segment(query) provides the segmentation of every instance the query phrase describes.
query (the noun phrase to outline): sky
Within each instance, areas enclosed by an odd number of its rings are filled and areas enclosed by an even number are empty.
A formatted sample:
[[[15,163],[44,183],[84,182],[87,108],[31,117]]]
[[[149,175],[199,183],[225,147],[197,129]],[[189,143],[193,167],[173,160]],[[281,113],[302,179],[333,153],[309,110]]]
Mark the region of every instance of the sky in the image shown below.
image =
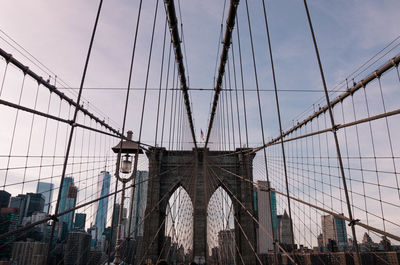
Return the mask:
[[[34,65],[11,46],[9,36],[57,75],[57,85],[62,87],[61,80],[72,88],[79,88],[91,33],[99,1],[35,1],[21,0],[17,1],[3,1],[0,13],[0,47],[45,78],[48,74]],[[308,1],[327,83],[329,90],[349,77],[358,81],[388,59],[399,53],[398,38],[391,47],[396,47],[363,72],[352,72],[400,35],[398,24],[398,13],[400,2],[396,0],[367,1],[355,0],[351,1],[340,0],[336,1]],[[302,1],[270,1],[266,2],[277,81],[284,130],[290,128],[293,124],[309,115],[313,108],[319,107],[317,101],[323,96],[320,75]],[[139,1],[116,0],[104,1],[83,91],[84,104],[103,118],[117,128],[122,128],[123,111]],[[199,139],[201,130],[206,133],[213,91],[190,90],[194,88],[212,89],[220,43],[221,23],[225,24],[227,9],[225,0],[182,1],[179,5],[181,12],[177,12],[179,20],[183,22],[185,67],[189,82],[190,95],[197,139]],[[263,13],[261,1],[249,0],[249,9],[254,43],[259,89],[266,90],[261,92],[262,111],[266,140],[279,135],[274,94],[270,91],[273,87]],[[257,146],[261,143],[259,114],[256,98],[256,90],[246,12],[246,2],[241,0],[238,9],[238,16],[243,64],[244,81],[246,92],[249,141],[250,146]],[[142,89],[145,85],[152,26],[156,1],[143,1],[133,72],[132,87]],[[148,88],[159,88],[165,17],[165,11],[160,0],[150,67]],[[142,138],[143,142],[153,144],[158,90],[149,90],[146,101]],[[126,127],[134,131],[134,139],[138,139],[143,99],[143,90],[133,90],[130,95]],[[233,42],[237,64],[238,60],[238,40],[235,28]],[[62,89],[66,94],[74,97],[72,90]],[[51,83],[55,82],[55,76],[51,73]],[[2,138],[6,133],[6,128],[2,128]],[[390,106],[397,107],[395,100]],[[380,113],[372,107],[371,112]],[[167,61],[168,42],[165,57]],[[17,97],[10,92],[9,97]]]
[[[1,28],[72,87],[79,87],[85,57],[98,3],[94,1],[69,1],[64,3],[49,1],[32,2],[27,0],[15,2],[5,2],[0,22]],[[310,10],[313,21],[328,85],[331,88],[387,44],[399,35],[396,16],[396,11],[400,4],[395,1],[338,1],[332,2],[310,1]],[[279,89],[322,89],[303,5],[301,1],[268,1],[267,3],[278,84]],[[105,1],[102,12],[84,87],[127,87],[129,66],[138,1]],[[190,85],[196,88],[212,88],[224,1],[181,1],[181,6]],[[272,89],[270,70],[267,57],[265,28],[260,1],[249,1],[260,84],[260,88]],[[132,87],[144,87],[144,75],[146,70],[154,6],[153,0],[144,2]],[[125,91],[89,90],[82,94],[92,104],[98,107],[121,126]],[[280,97],[284,128],[288,128],[295,116],[311,105],[322,93],[281,92]],[[200,130],[206,131],[208,114],[212,95],[211,91],[192,91],[191,95],[197,138]],[[255,87],[251,64],[245,9],[245,2],[241,1],[238,9],[246,80],[245,86],[250,89]],[[164,11],[161,7],[156,32],[149,87],[158,87],[159,67],[161,52]],[[267,135],[271,137],[277,135],[272,92],[262,92],[263,101],[272,107],[264,106],[264,113]],[[141,92],[131,94],[127,126],[135,131],[140,113],[140,109],[135,107],[142,99]],[[149,92],[149,101],[156,96],[157,91]],[[255,93],[248,92],[250,103]],[[19,58],[10,48],[4,48]],[[253,114],[251,105],[249,111]]]

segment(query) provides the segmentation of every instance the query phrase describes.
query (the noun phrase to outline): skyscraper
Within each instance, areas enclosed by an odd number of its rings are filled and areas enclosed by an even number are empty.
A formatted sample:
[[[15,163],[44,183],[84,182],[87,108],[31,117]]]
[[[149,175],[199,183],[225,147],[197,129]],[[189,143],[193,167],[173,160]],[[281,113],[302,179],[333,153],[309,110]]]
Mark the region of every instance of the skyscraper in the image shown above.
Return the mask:
[[[65,177],[62,186],[60,203],[58,213],[68,210],[75,207],[78,189],[75,187],[74,183],[74,179],[71,177]],[[72,211],[59,217],[60,222],[64,222],[66,225],[67,231],[71,231],[73,226],[74,211]]]
[[[10,208],[18,209],[18,223],[19,225],[22,221],[24,216],[26,204],[26,195],[19,194],[19,195],[15,197],[11,197],[9,205]]]
[[[316,248],[318,251],[319,252],[323,252],[324,250],[323,237],[322,233],[317,236],[317,241],[318,247]]]
[[[116,203],[115,205],[114,203],[114,208],[112,221],[113,221],[112,223],[114,227],[117,227],[118,226],[118,222],[120,209],[120,204]]]
[[[128,225],[127,212],[127,208],[124,207],[123,210],[122,214],[121,227],[121,233],[123,238],[125,234],[127,237],[129,235],[126,235],[128,232]],[[132,230],[131,233],[132,235]]]
[[[323,241],[323,235],[321,234],[320,233],[317,237],[318,247],[321,248],[324,246]]]
[[[91,250],[89,254],[89,256],[88,263],[85,265],[94,265],[103,264],[102,259],[103,261],[103,252],[99,250]]]
[[[337,217],[335,217],[336,229],[337,233],[338,245],[341,246],[346,246],[348,245],[347,234],[346,225],[345,220]]]
[[[101,242],[101,237],[106,226],[107,219],[108,201],[108,197],[105,198],[100,200],[94,204],[95,206],[95,211],[94,215],[95,225],[97,229],[97,242]],[[96,198],[97,198],[108,195],[110,190],[110,188],[111,176],[109,172],[105,171],[101,171],[98,177],[97,190],[97,194]]]
[[[19,223],[19,211],[18,209],[10,208],[4,208],[0,209],[0,224],[1,222],[0,230],[0,234],[2,234],[6,233],[10,231],[16,230]],[[12,247],[12,244],[4,244],[6,243],[13,242],[15,238],[15,235],[14,235],[4,238],[0,238],[0,245],[4,246],[0,249],[0,260],[3,258],[9,258],[10,256],[11,251]]]
[[[223,230],[218,232],[218,242],[219,250],[220,264],[235,264],[235,252],[236,254],[235,247],[236,243],[235,242],[235,238],[234,229],[231,229],[227,230]]]
[[[280,237],[280,243],[283,244],[291,245],[293,243],[291,227],[291,220],[286,211],[286,209],[280,220],[279,227],[280,225],[279,233],[280,231],[279,239]]]
[[[86,218],[86,214],[82,213],[76,213],[75,217],[74,228],[85,229]]]
[[[280,242],[280,223],[282,219],[283,216],[281,215],[277,215],[277,228],[275,232],[275,237],[278,242]]]
[[[36,193],[40,193],[45,197],[45,201],[44,212],[49,214],[51,210],[51,205],[53,192],[54,188],[54,184],[45,182],[38,182],[37,184]]]
[[[333,240],[336,241],[337,245],[340,246],[347,246],[348,242],[347,243],[347,238],[346,225],[344,219],[342,219],[332,215],[322,215],[321,218],[321,222],[323,238],[323,242],[324,246],[328,246],[329,242],[329,240]]]
[[[12,253],[12,257],[13,261],[17,261],[16,265],[17,264],[20,265],[43,264],[45,263],[47,254],[47,248],[48,244],[47,243],[37,242],[15,242],[13,245]]]
[[[43,223],[38,225],[37,225],[28,232],[27,237],[39,241],[46,239],[48,235],[48,227],[47,223]],[[31,216],[25,217],[23,218],[22,222],[22,226],[23,226],[37,222],[42,220],[48,217],[47,213],[41,212],[34,212]]]
[[[19,209],[19,223],[20,225],[24,217],[28,217],[30,216],[35,212],[43,212],[45,201],[45,200],[42,194],[38,193],[29,193],[25,194],[19,194],[19,195],[15,197],[11,197],[10,203],[9,204],[10,208],[14,208]]]
[[[24,217],[28,217],[32,215],[35,212],[43,212],[45,201],[45,199],[43,195],[39,193],[27,193],[27,197],[26,206],[25,210]]]
[[[366,231],[363,236],[363,238],[362,243],[365,244],[369,244],[374,243],[372,239]]]
[[[257,199],[258,219],[259,223],[266,229],[269,234],[268,236],[261,228],[257,228],[258,253],[263,254],[273,250],[273,241],[272,237],[275,232],[277,224],[276,204],[275,193],[271,188],[271,194],[268,190],[270,184],[266,181],[258,181],[257,192]],[[272,215],[272,225],[271,222],[271,213]]]
[[[1,190],[0,193],[0,208],[6,208],[8,207],[11,195],[11,194],[3,190]]]
[[[113,213],[112,224],[114,227],[112,237],[112,242],[110,242],[110,243],[113,249],[116,243],[116,240],[118,223],[120,208],[120,204],[116,203],[115,205],[114,203]],[[108,231],[109,235],[110,233],[109,237],[111,238],[111,231]]]
[[[87,265],[89,259],[90,249],[90,242],[91,238],[90,234],[79,230],[69,232],[64,254],[64,265]]]
[[[148,185],[146,180],[148,179],[148,171],[137,171],[136,178],[136,183],[134,193],[133,206],[132,215],[131,230],[133,238],[135,238],[138,236],[143,236],[144,223],[142,221],[144,217],[145,213],[147,198],[147,191]]]

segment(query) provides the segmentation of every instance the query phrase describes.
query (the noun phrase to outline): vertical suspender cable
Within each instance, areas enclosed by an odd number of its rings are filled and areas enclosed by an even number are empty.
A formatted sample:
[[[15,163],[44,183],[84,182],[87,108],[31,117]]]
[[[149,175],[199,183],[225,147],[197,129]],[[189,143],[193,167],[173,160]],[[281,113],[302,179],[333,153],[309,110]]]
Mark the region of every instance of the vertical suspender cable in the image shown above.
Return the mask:
[[[235,150],[236,143],[235,140],[234,115],[233,109],[232,96],[232,87],[231,80],[230,65],[229,58],[228,61],[228,74],[229,88],[230,106],[231,119],[232,123],[231,122],[232,130],[232,134],[233,146],[233,150]]]
[[[164,0],[166,12],[168,17],[169,27],[170,27],[172,43],[173,43],[175,51],[175,55],[178,68],[178,71],[180,79],[181,89],[183,93],[185,105],[191,131],[192,137],[194,145],[197,150],[197,145],[194,128],[194,124],[191,110],[191,106],[188,91],[189,89],[187,85],[184,65],[182,51],[180,43],[179,31],[177,25],[177,20],[175,8],[174,1],[170,0]]]
[[[225,103],[225,109],[227,124],[227,131],[228,147],[228,151],[230,148],[231,143],[230,138],[230,133],[231,135],[230,128],[229,112],[228,105],[228,91],[226,91],[224,99]],[[225,81],[225,88],[227,88],[228,87],[226,78],[226,74],[224,77]],[[228,60],[228,64],[229,66],[229,62]]]
[[[175,149],[174,148],[175,128],[176,129],[175,125],[176,123],[176,114],[177,106],[179,105],[178,100],[178,89],[175,94],[175,103],[173,107],[173,116],[171,118],[173,117],[173,122],[171,119],[172,136],[171,137],[171,150]],[[178,81],[178,78],[177,79]]]
[[[8,157],[6,170],[4,178],[3,190],[5,190],[9,169],[9,167],[11,159],[11,154],[13,149],[15,136],[16,129],[19,115],[19,110],[17,109],[12,131],[12,134],[10,146],[8,154]],[[20,104],[22,97],[22,96],[24,89],[26,77],[25,73],[22,81],[21,88],[21,89],[18,100],[18,105]]]
[[[241,49],[240,34],[239,26],[237,26],[237,35],[238,45],[239,61],[241,78],[242,92],[243,105],[244,117],[245,126],[246,138],[246,146],[248,149],[249,145],[248,134],[247,117],[246,102],[245,93],[244,76],[243,72],[242,55]],[[239,25],[239,21],[237,17],[236,16],[237,25]]]
[[[169,76],[170,68],[170,64],[171,52],[172,46],[170,42],[169,49],[168,63],[167,72],[165,89],[165,93],[163,111],[163,117],[162,122],[161,135],[160,146],[163,146],[164,132],[165,121],[166,107],[168,95]]]
[[[167,24],[167,18],[165,21],[164,31],[163,44],[162,57],[160,73],[159,92],[158,96],[157,113],[156,123],[155,140],[155,144],[153,145],[157,146],[157,141],[159,120],[160,108],[161,90],[163,78],[164,59],[165,55],[165,44],[166,40]]]
[[[8,68],[9,62],[10,61],[6,60],[6,65],[4,71],[2,80],[0,88],[0,96],[1,96],[3,89],[6,77],[6,75]]]
[[[250,39],[251,48],[253,64],[255,79],[257,93],[257,97],[259,114],[261,131],[263,144],[265,145],[265,138],[262,113],[260,96],[259,89],[258,77],[256,63],[254,46],[252,34],[252,30],[249,11],[248,4],[247,0],[245,2],[246,6],[246,10]],[[282,147],[282,153],[284,165],[284,170],[286,185],[286,191],[288,198],[288,209],[289,213],[290,221],[291,245],[291,249],[293,249],[294,245],[293,220],[290,201],[289,196],[289,190],[287,173],[286,166],[285,155],[283,145]],[[269,182],[269,178],[266,151],[264,147],[263,154],[265,167],[268,184],[270,189],[271,183]],[[271,224],[272,222],[272,203],[270,208],[271,214]],[[275,242],[274,234],[272,230],[272,238]],[[271,202],[271,191],[269,191],[270,200]],[[273,262],[276,264],[276,257]],[[274,245],[274,252],[276,252],[276,249]]]
[[[239,142],[239,147],[243,146],[242,145],[241,134],[241,128],[239,110],[238,94],[237,87],[236,69],[236,67],[234,57],[234,48],[232,43],[232,51],[231,49],[232,57],[232,63],[234,79],[235,93],[236,104],[236,108],[238,124]]]
[[[174,96],[177,92],[175,88],[175,78],[176,76],[175,71],[176,67],[176,63],[174,61],[174,66],[172,87],[171,102],[170,115],[169,128],[168,149],[171,149],[171,144],[172,126],[173,115],[174,99],[175,99]]]
[[[211,133],[212,128],[218,102],[220,91],[221,93],[223,77],[225,73],[225,66],[228,58],[228,54],[231,43],[232,37],[232,32],[234,28],[236,15],[237,11],[237,7],[239,3],[239,0],[231,0],[227,19],[226,24],[226,29],[224,38],[223,43],[223,49],[221,54],[220,63],[218,71],[218,76],[216,81],[215,90],[212,107],[209,122],[205,144],[205,148],[207,147]]]
[[[143,124],[145,109],[147,92],[149,76],[151,61],[153,48],[154,38],[155,29],[156,25],[158,10],[159,0],[157,0],[154,14],[154,18],[152,32],[150,48],[149,56],[148,61],[146,77],[144,94],[143,99],[141,118],[139,131],[138,142],[139,143],[140,143],[142,135]],[[130,200],[130,208],[129,215],[130,215],[128,227],[128,235],[130,235],[131,229],[132,218],[133,208],[133,203],[135,187],[136,180],[136,176],[138,165],[138,157],[140,148],[137,148],[134,159],[133,176],[133,182],[131,186],[133,190],[132,189],[132,194]],[[121,220],[123,212],[122,204],[119,212]]]

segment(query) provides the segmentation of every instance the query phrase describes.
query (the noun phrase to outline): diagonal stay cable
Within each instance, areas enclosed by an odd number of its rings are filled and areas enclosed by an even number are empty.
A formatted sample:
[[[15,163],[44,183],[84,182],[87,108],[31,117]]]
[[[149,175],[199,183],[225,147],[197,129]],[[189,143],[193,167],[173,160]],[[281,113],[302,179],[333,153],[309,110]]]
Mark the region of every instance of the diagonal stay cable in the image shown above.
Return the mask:
[[[326,209],[310,203],[289,195],[291,199],[304,204],[311,207],[326,213],[347,221],[350,222],[351,220],[350,218],[345,216]],[[360,226],[368,230],[371,230],[382,235],[384,235],[398,241],[400,241],[400,236],[397,236],[393,234],[386,232],[374,227],[365,224],[359,221],[358,221],[354,224]],[[228,170],[216,165],[210,165],[216,167],[217,167],[226,172],[241,179],[241,180],[246,181],[253,184],[254,185],[261,187],[267,190],[268,192],[269,188],[252,181],[245,178]],[[287,196],[286,194],[277,190],[274,190],[274,192],[285,197]]]
[[[350,223],[353,237],[353,242],[357,257],[358,258],[354,260],[356,264],[360,264],[362,262],[361,257],[359,250],[355,228],[356,219],[353,218],[353,213],[351,208],[349,195],[348,192],[346,178],[343,165],[343,161],[341,156],[341,152],[338,138],[336,129],[332,131],[335,143],[338,161],[340,168],[345,196],[347,204],[348,212],[350,220],[351,219]],[[335,121],[332,108],[333,108],[330,101],[328,93],[327,86],[323,69],[318,48],[314,31],[312,23],[311,18],[306,0],[303,0],[304,4],[308,22],[310,29],[317,59],[320,72],[321,79],[325,93],[325,97],[329,115],[332,128],[335,128]]]
[[[61,197],[62,189],[62,184],[64,180],[67,167],[68,160],[74,133],[75,128],[74,124],[76,120],[78,115],[79,107],[80,102],[87,71],[94,40],[95,35],[97,27],[102,6],[103,0],[100,0],[93,29],[91,38],[87,54],[84,68],[82,76],[75,109],[73,118],[66,152],[65,161],[63,166],[62,175],[60,182],[60,189],[55,209],[55,213],[57,213],[59,209]],[[52,226],[47,253],[47,262],[49,265],[50,259],[50,253],[52,246],[53,239],[56,225],[54,221]]]
[[[155,204],[153,208],[149,211],[137,225],[134,231],[130,231],[132,232],[129,234],[128,233],[128,237],[132,236],[136,231],[152,213],[158,209],[160,204],[166,199],[167,199],[167,197],[179,183],[183,180],[184,176],[181,176],[171,187]],[[171,169],[165,171],[165,172],[159,174],[156,178],[160,177],[163,173],[165,174],[166,173],[177,169],[178,168],[188,165],[183,165],[180,165]],[[128,241],[125,241],[119,246],[123,247],[123,245]],[[190,162],[193,164],[193,161]],[[187,168],[191,168],[190,166]],[[114,252],[112,253],[115,253],[115,249]],[[146,180],[147,181],[150,179]]]
[[[0,239],[3,238],[22,232],[36,226],[57,218],[68,213],[76,210],[91,204],[98,201],[109,197],[119,193],[123,190],[121,189],[116,191],[115,191],[106,195],[99,197],[90,201],[64,211],[50,216],[38,221],[17,229],[6,233],[0,234]],[[156,179],[165,174],[178,168],[185,166],[186,165],[179,165],[177,166],[162,172],[153,178],[149,178],[140,182],[139,182],[135,184],[139,184],[147,182],[153,179]],[[127,189],[131,187],[128,187],[124,189]]]
[[[148,252],[150,248],[153,244],[157,237],[159,233],[167,218],[165,217],[157,231],[155,235],[152,239],[150,243],[147,247],[145,253],[142,258],[140,262],[137,264],[142,264],[142,263]],[[167,242],[165,240],[164,245],[161,250],[158,257],[157,262],[157,264],[162,254],[164,247]],[[185,180],[189,182],[189,187],[193,187],[195,185],[190,185],[194,178],[190,178]],[[175,198],[171,206],[171,210],[173,206],[174,208],[174,204],[175,204],[178,197],[175,197]],[[184,171],[187,172],[191,173],[191,167],[189,167]],[[171,213],[172,218],[173,220],[173,217]],[[174,225],[170,226],[173,227],[174,227]],[[172,186],[175,187],[175,185]],[[169,202],[168,203],[169,205]],[[174,223],[174,220],[173,221]]]
[[[274,64],[270,34],[267,15],[266,11],[265,0],[262,0],[264,15],[265,24],[268,43],[269,56],[271,64],[271,70],[273,79],[273,83],[275,92],[275,100],[280,134],[282,137],[283,133],[281,118],[281,114],[279,101],[277,87],[277,83]],[[286,190],[288,196],[289,194],[288,175],[286,162],[286,158],[285,147],[282,141],[281,146],[282,156],[284,168],[284,173],[286,185]],[[294,241],[293,222],[290,223],[292,244],[294,245]],[[290,199],[291,198],[287,197],[288,203],[289,215],[290,219],[292,214]],[[254,51],[253,42],[251,39],[253,54],[254,59]],[[250,32],[251,32],[250,23],[250,19],[248,15]],[[265,145],[265,139],[263,135],[263,145]],[[264,148],[264,156],[266,156],[266,152]],[[259,97],[259,92],[258,95],[258,100],[260,100]],[[257,89],[258,87],[258,80],[257,82]],[[246,8],[247,6],[247,0],[246,1]],[[266,165],[266,171],[267,169],[267,163]],[[248,14],[248,7],[247,12]],[[260,113],[261,116],[261,110]]]
[[[234,220],[240,227],[241,232],[243,233],[249,245],[253,251],[258,260],[260,260],[257,254],[254,250],[253,246],[249,240],[242,227],[238,221],[235,215],[233,213]],[[216,180],[216,179],[211,177],[211,174],[207,174],[207,179],[211,179],[209,180],[213,181],[214,185],[211,183],[207,181],[209,187],[217,187],[219,186]],[[239,254],[239,258],[241,259],[242,264],[245,264],[241,253],[237,244],[236,240],[234,240],[235,245],[237,253]],[[229,219],[224,214],[224,220],[225,218],[228,226]],[[208,165],[207,167],[207,171],[211,173],[211,169]],[[226,198],[223,197],[223,198],[226,203],[228,203],[226,199]],[[233,204],[232,202],[231,207],[232,209]],[[262,264],[262,262],[259,263]],[[232,237],[232,232],[231,235]]]
[[[263,232],[265,234],[273,240],[273,235],[271,235],[263,225],[259,223],[259,221],[254,216],[228,187],[226,185],[218,175],[211,167],[209,164],[209,168],[214,175],[219,181],[220,183],[228,193],[229,194],[232,196],[244,210],[254,221],[259,227]],[[293,258],[290,255],[278,242],[277,244],[278,246],[281,251],[285,253],[290,260],[295,264],[297,264]],[[251,182],[253,181],[247,180]]]
[[[171,229],[174,228],[174,234],[176,234],[175,221],[176,219],[179,215],[181,211],[181,204],[185,204],[180,202],[177,216],[174,220],[172,213],[171,214],[172,223]],[[190,182],[188,184],[189,190],[186,191],[190,199],[190,195],[195,187],[196,186],[192,184],[192,181],[194,181],[194,178],[190,178],[188,181]],[[165,241],[162,249],[156,263],[157,264],[161,257],[162,253],[163,250],[167,242]],[[168,251],[167,255],[168,257],[171,248],[171,245]],[[190,172],[191,172],[192,169],[191,168],[187,170]],[[176,227],[178,227],[178,223],[177,222]],[[173,205],[172,205],[170,209],[172,209]],[[179,190],[179,194],[180,196],[180,192]]]
[[[140,142],[142,137],[143,125],[147,95],[147,90],[149,78],[150,69],[152,56],[154,40],[154,35],[156,26],[158,11],[159,0],[157,0],[155,6],[154,16],[153,23],[152,32],[149,51],[145,83],[145,88],[143,97],[143,101],[141,115],[138,140]],[[131,187],[135,186],[138,164],[138,160],[140,148],[137,148],[135,153],[133,170],[132,175],[133,179]],[[132,191],[130,207],[129,215],[130,215],[128,227],[128,234],[130,234],[131,225],[133,209],[134,188]],[[122,216],[123,209],[123,205],[121,203],[120,215]],[[137,26],[139,25],[140,13],[138,16],[138,21]],[[142,0],[140,1],[140,6],[141,8]],[[136,36],[135,38],[135,47],[136,45]],[[134,56],[135,51],[132,55]],[[136,35],[138,31],[137,29]],[[133,58],[132,61],[133,64]],[[129,85],[130,88],[130,82]]]
[[[356,92],[367,85],[369,83],[381,76],[385,73],[391,69],[395,67],[397,68],[400,62],[400,56],[396,56],[390,60],[385,64],[371,74],[367,76],[359,82],[352,87],[348,89],[337,97],[324,106],[319,108],[318,110],[308,117],[302,121],[297,123],[291,128],[283,133],[284,134],[273,139],[264,146],[257,147],[253,150],[257,151],[281,140],[285,137],[289,135],[296,130],[301,127],[328,111],[330,105],[331,109],[336,105],[342,102],[346,98],[353,95]],[[397,110],[391,113],[383,114],[386,116],[394,115],[397,114]],[[335,127],[328,129],[331,131],[342,125],[338,124],[335,124]],[[368,119],[363,119],[364,120],[359,122],[364,122]],[[349,122],[347,126],[351,126]]]
[[[171,233],[173,234],[172,236],[171,243],[176,236],[176,232],[175,223],[176,218],[173,217],[171,210],[174,205],[176,201],[176,197],[172,205],[168,202],[167,209],[169,209],[169,213],[171,214],[172,224],[170,228],[167,232],[166,235],[170,235]],[[162,255],[164,252],[165,247],[167,244],[167,240],[164,240],[164,243],[162,249],[161,247],[160,253],[157,259],[156,264],[158,264],[159,260],[160,260]],[[169,254],[172,246],[172,244],[170,244],[170,246],[166,255],[168,257]],[[179,207],[178,212],[178,216],[183,208],[183,207]],[[180,195],[181,189],[178,194],[179,202],[180,205]],[[166,217],[165,219],[167,219]],[[177,223],[179,223],[178,221]],[[168,222],[167,223],[168,225]]]

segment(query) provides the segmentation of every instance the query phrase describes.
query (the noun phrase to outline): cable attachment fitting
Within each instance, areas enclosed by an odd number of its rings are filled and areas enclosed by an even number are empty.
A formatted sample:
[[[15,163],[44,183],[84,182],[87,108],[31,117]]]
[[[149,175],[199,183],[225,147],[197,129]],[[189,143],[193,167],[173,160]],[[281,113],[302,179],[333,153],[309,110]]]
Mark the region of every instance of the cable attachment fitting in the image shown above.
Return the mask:
[[[397,62],[396,64],[395,57],[394,59],[393,57],[391,61],[393,66],[398,67],[399,63]]]
[[[12,54],[10,54],[6,53],[5,57],[4,57],[6,61],[7,64],[10,62],[12,57],[13,57]]]
[[[334,133],[338,131],[339,130],[338,125],[334,125],[332,128],[332,132]]]
[[[52,221],[53,219],[53,222],[57,223],[59,220],[57,216],[53,214],[54,215],[50,215],[49,217]]]
[[[24,75],[26,75],[29,70],[29,67],[28,66],[24,66],[23,70],[22,70]]]
[[[351,227],[355,225],[357,225],[355,224],[361,220],[359,219],[354,219],[350,221],[348,225],[348,226],[352,226]]]

